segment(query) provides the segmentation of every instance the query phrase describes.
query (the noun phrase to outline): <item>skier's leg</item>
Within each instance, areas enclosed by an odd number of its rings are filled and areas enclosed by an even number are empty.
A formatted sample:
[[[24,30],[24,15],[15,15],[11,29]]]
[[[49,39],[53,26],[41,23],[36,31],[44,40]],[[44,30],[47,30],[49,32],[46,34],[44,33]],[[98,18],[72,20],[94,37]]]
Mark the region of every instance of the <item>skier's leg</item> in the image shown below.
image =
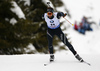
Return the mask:
[[[50,34],[50,32],[47,32],[48,44],[49,51],[50,55],[50,62],[53,61],[54,61],[53,48],[52,44],[53,40],[53,35]]]
[[[50,55],[51,54],[53,54],[53,48],[52,44],[53,40],[53,35],[51,35],[48,31],[47,33],[48,45]]]
[[[57,35],[66,46],[68,46],[69,50],[75,55],[77,53],[71,44],[69,43],[67,38],[61,30],[60,28],[59,30],[56,35]]]
[[[68,41],[67,38],[61,30],[59,30],[59,33],[57,35],[62,41],[67,47],[68,45],[68,47],[73,54],[75,55],[76,59],[77,59],[81,62],[85,62],[84,61],[77,53],[73,47]]]

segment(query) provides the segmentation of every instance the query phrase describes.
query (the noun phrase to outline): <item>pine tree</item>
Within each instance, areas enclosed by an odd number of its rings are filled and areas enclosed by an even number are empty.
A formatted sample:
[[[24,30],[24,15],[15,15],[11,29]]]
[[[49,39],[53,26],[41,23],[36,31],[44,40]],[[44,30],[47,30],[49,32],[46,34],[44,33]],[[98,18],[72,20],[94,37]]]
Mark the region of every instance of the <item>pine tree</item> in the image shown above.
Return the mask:
[[[36,52],[32,51],[27,52],[27,46],[31,43],[32,43],[34,47],[35,47],[38,52],[41,52],[48,53],[48,47],[47,36],[46,32],[47,28],[46,22],[42,20],[41,15],[42,17],[42,14],[46,12],[47,6],[41,1],[43,0],[30,0],[31,2],[31,4],[29,5],[25,5],[25,1],[23,0],[3,0],[1,1],[0,2],[0,54],[21,54],[30,53],[34,53]],[[11,11],[11,8],[15,8],[14,7],[11,1],[15,1],[22,10],[25,15],[25,19],[21,18],[19,18],[16,14]],[[13,17],[14,18],[17,20],[17,23],[13,25],[13,24],[10,23],[10,21]],[[53,45],[55,46],[59,44],[59,39],[55,38],[54,41]],[[63,46],[62,49],[65,49]]]
[[[34,45],[37,50],[37,51],[42,52],[48,53],[47,52],[47,44],[43,44],[46,43],[47,43],[46,38],[46,25],[42,20],[41,15],[42,15],[44,11],[46,11],[46,7],[42,2],[41,0],[39,3],[40,4],[33,3],[35,4],[31,5],[32,6],[25,5],[25,1],[19,0],[15,0],[24,13],[26,18],[27,19],[22,19],[18,18],[18,16],[10,10],[12,9],[10,8],[14,8],[11,2],[11,0],[5,1],[7,0],[0,2],[0,20],[1,18],[0,25],[0,43],[1,45],[0,50],[0,54],[19,54],[28,53],[25,51],[25,47],[27,50],[27,46],[31,43]],[[13,26],[10,22],[10,19],[14,17],[17,21],[18,22],[14,25]],[[41,41],[46,40],[43,42]],[[35,52],[30,51],[33,53]],[[36,6],[34,7],[33,5],[34,5]],[[42,9],[40,8],[43,7]],[[38,2],[37,0],[36,2]],[[43,9],[44,7],[45,9]],[[42,39],[44,40],[41,40]]]
[[[21,0],[17,1],[18,4],[23,11],[25,15],[26,18],[26,22],[24,23],[22,22],[19,22],[20,24],[19,23],[19,27],[21,23],[23,24],[22,28],[21,29],[23,28],[24,29],[23,32],[24,34],[25,32],[24,37],[30,37],[29,40],[30,42],[27,43],[32,43],[36,49],[37,51],[47,53],[47,48],[48,50],[47,44],[48,46],[46,35],[46,28],[47,30],[46,23],[42,20],[41,16],[42,17],[41,15],[45,12],[46,12],[46,8],[47,8],[42,2],[41,0],[40,1],[34,0],[34,1],[30,6],[26,5],[25,7],[24,2],[25,1],[19,1]],[[25,24],[25,28],[24,26]]]
[[[10,44],[11,40],[14,40],[12,38],[14,37],[14,33],[13,29],[14,29],[12,24],[10,23],[10,19],[14,17],[17,19],[18,19],[18,16],[9,9],[14,7],[13,6],[11,2],[11,0],[4,0],[0,1],[0,54],[10,54],[11,49],[10,51],[9,49],[11,48],[12,44],[11,42]],[[13,47],[12,51],[14,49]]]

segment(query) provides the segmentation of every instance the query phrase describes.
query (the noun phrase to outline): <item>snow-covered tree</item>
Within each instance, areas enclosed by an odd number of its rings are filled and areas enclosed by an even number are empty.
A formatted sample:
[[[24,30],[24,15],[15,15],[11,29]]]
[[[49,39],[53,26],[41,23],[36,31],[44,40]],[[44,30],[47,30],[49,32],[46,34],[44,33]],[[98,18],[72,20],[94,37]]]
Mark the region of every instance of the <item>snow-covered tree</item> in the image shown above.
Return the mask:
[[[30,49],[30,51],[27,52],[27,50],[29,50],[28,45],[31,43],[39,53],[40,52],[48,53],[48,45],[46,32],[47,28],[47,26],[45,22],[46,21],[43,21],[41,17],[44,12],[45,14],[47,7],[42,1],[43,0],[30,0],[30,5],[24,4],[27,2],[24,0],[4,0],[0,1],[0,54],[19,54],[32,53],[36,53]],[[57,42],[59,42],[57,38],[55,38],[54,41],[54,46],[60,44]],[[62,49],[65,49],[63,46]]]

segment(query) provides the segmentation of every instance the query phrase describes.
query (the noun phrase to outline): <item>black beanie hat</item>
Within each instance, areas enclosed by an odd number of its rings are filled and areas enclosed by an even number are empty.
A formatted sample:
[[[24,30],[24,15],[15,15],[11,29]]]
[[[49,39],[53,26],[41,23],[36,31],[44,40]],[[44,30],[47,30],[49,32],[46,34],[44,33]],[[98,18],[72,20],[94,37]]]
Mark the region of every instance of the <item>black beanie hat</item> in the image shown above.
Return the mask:
[[[53,8],[49,7],[47,8],[47,12],[52,12],[53,13],[54,12]]]

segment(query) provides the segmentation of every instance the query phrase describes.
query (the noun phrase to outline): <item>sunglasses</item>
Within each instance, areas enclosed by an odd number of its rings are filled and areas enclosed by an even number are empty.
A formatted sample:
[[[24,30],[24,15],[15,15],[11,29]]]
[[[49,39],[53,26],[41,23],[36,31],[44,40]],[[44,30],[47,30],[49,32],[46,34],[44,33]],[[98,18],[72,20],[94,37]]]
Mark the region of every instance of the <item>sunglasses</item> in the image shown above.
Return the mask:
[[[47,13],[47,15],[52,15],[52,13]]]

